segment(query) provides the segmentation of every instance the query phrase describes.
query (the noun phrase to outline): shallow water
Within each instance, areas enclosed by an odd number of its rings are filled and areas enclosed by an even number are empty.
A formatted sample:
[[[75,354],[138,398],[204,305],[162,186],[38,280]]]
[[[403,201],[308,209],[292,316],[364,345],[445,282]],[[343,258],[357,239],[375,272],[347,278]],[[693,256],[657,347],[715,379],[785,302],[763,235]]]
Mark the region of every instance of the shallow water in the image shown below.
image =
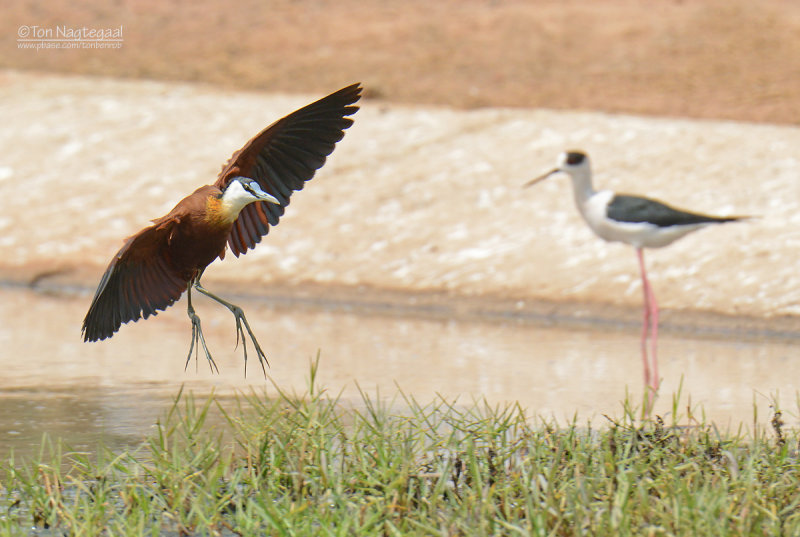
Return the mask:
[[[335,308],[292,307],[289,302],[241,302],[270,360],[269,377],[277,386],[290,391],[305,391],[312,359],[320,352],[318,384],[357,403],[360,388],[370,396],[396,397],[399,389],[424,403],[439,395],[467,404],[482,398],[493,404],[519,402],[528,412],[564,423],[576,416],[605,424],[603,415],[620,416],[626,391],[639,401],[642,387],[638,326],[619,324],[561,326],[506,316],[498,321],[411,318],[400,315],[361,314],[341,303]],[[203,360],[184,369],[190,334],[184,302],[146,321],[124,326],[111,340],[90,344],[80,341],[80,324],[91,297],[87,295],[53,296],[16,288],[0,288],[0,367],[4,373],[0,395],[0,453],[36,453],[43,434],[62,439],[75,449],[89,449],[100,441],[112,447],[130,447],[139,444],[182,386],[201,398],[212,391],[224,396],[252,389],[274,396],[277,390],[252,361],[245,378],[241,350],[236,348],[232,320],[228,311],[201,297],[196,302],[208,343],[221,372],[213,375]],[[718,337],[689,336],[662,330],[659,349],[663,384],[655,412],[664,415],[671,410],[671,397],[682,385],[680,408],[685,417],[687,405],[723,426],[753,422],[753,403],[758,404],[761,425],[769,425],[769,405],[778,397],[788,425],[795,425],[796,395],[800,386],[800,338],[760,339],[733,333]]]

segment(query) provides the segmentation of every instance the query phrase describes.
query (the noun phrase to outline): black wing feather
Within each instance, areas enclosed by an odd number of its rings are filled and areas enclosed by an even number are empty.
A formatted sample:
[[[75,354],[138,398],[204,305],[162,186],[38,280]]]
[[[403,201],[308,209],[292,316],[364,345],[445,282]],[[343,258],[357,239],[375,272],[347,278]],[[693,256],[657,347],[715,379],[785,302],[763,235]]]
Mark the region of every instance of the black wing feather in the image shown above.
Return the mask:
[[[607,216],[611,219],[619,222],[640,223],[649,223],[661,227],[727,222],[737,220],[739,217],[718,217],[697,213],[693,213],[677,209],[653,199],[636,196],[618,194],[612,199],[607,208]]]
[[[189,283],[173,270],[162,255],[156,255],[166,244],[170,228],[154,226],[146,228],[130,238],[115,256],[109,265],[101,280],[82,326],[83,341],[96,341],[105,339],[111,336],[120,328],[121,324],[155,315],[160,310],[164,310],[178,300]]]
[[[301,190],[304,186],[324,164],[336,145],[344,136],[344,131],[354,123],[349,117],[359,109],[352,105],[359,100],[362,89],[360,84],[353,84],[329,95],[294,112],[275,122],[257,135],[233,155],[222,171],[215,185],[223,190],[234,177],[242,176],[257,180],[262,189],[280,201],[280,207],[273,204],[262,205],[262,211],[252,209],[241,212],[227,240],[233,254],[237,256],[254,247],[269,230],[269,226],[277,224],[294,191]]]

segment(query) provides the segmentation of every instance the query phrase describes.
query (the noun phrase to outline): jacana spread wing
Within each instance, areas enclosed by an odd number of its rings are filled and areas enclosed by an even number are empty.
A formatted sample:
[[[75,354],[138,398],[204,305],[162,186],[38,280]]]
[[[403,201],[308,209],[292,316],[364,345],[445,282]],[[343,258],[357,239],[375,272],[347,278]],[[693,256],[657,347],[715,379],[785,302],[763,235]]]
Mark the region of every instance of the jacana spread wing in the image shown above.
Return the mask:
[[[123,323],[149,317],[168,307],[178,300],[189,282],[173,270],[164,255],[174,221],[161,221],[144,229],[128,239],[109,265],[101,280],[89,310],[83,322],[82,333],[85,341],[98,341],[112,336]]]
[[[256,180],[263,190],[279,200],[281,205],[262,202],[255,202],[245,207],[235,221],[227,242],[236,257],[253,248],[269,230],[270,225],[276,225],[282,215],[292,193],[303,188],[305,182],[311,179],[335,148],[335,144],[343,138],[345,129],[352,125],[353,120],[347,117],[355,113],[359,107],[351,105],[359,100],[362,89],[359,84],[352,84],[290,114],[270,125],[253,138],[231,157],[214,184],[223,191],[233,177],[242,176]]]

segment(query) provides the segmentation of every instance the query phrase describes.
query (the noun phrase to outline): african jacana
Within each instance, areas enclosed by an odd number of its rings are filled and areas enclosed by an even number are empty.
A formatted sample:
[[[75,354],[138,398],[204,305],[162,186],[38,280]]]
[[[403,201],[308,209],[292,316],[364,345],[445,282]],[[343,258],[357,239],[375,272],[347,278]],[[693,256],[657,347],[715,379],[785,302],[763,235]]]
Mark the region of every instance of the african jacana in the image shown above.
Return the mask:
[[[234,315],[238,341],[241,336],[246,364],[247,352],[243,325],[252,341],[263,370],[267,359],[252,331],[241,308],[211,293],[201,286],[200,279],[206,267],[217,258],[224,258],[227,244],[236,257],[256,246],[283,214],[293,191],[301,190],[324,163],[353,121],[348,116],[355,114],[362,87],[354,83],[278,120],[257,134],[229,159],[214,184],[201,187],[180,201],[171,211],[128,239],[112,260],[102,278],[82,326],[83,341],[97,341],[110,337],[125,323],[154,315],[177,301],[186,289],[188,296],[188,315],[192,324],[192,337],[187,362],[201,345],[211,366],[216,366],[206,345],[199,319],[191,303],[191,287],[227,307]]]
[[[595,234],[607,241],[618,241],[632,245],[636,250],[643,284],[644,304],[643,327],[641,339],[641,348],[644,371],[644,379],[647,401],[646,414],[652,407],[653,399],[659,385],[657,354],[658,306],[646,273],[642,248],[656,248],[665,246],[690,233],[708,225],[737,221],[745,217],[719,217],[689,212],[671,207],[659,201],[649,198],[616,193],[609,190],[594,191],[589,156],[579,151],[569,151],[560,155],[556,168],[524,185],[530,186],[560,172],[568,174],[572,181],[575,202],[582,217]],[[652,375],[647,353],[648,329],[651,335]]]

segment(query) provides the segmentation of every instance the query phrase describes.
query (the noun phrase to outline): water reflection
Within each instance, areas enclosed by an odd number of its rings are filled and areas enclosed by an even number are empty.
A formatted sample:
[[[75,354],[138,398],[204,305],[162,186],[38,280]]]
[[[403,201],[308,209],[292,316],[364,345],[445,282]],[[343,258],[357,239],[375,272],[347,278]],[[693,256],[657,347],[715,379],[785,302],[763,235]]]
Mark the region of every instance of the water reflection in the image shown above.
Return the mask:
[[[0,453],[6,453],[13,448],[15,456],[38,456],[43,445],[46,453],[50,446],[42,441],[46,436],[54,447],[60,439],[64,450],[85,451],[94,452],[100,444],[111,448],[133,449],[139,446],[169,402],[161,391],[151,394],[146,386],[139,386],[135,391],[75,386],[67,387],[54,391],[41,388],[14,388],[3,390],[3,397],[0,401]]]
[[[603,414],[619,417],[626,389],[639,398],[642,384],[637,330],[548,327],[510,319],[500,322],[410,319],[395,316],[361,315],[345,311],[297,309],[260,303],[244,303],[252,326],[271,360],[270,377],[277,385],[292,392],[305,390],[311,360],[321,352],[320,384],[346,399],[358,399],[358,386],[369,394],[394,395],[398,387],[424,403],[439,394],[466,403],[483,397],[491,403],[518,402],[531,413],[554,418],[562,423],[576,416],[604,423]],[[232,318],[227,311],[207,301],[197,300],[207,339],[221,374],[211,374],[203,360],[183,370],[191,332],[183,302],[147,322],[124,326],[111,340],[87,345],[80,340],[80,324],[90,297],[52,297],[21,290],[0,290],[0,366],[4,372],[0,400],[0,453],[37,446],[43,433],[72,439],[75,448],[101,440],[126,447],[140,441],[183,384],[200,397],[213,390],[222,395],[253,388],[274,396],[276,391],[253,362],[245,379],[240,349],[236,351]],[[720,423],[751,422],[754,399],[762,410],[762,422],[766,424],[772,395],[779,394],[785,411],[793,412],[800,373],[797,340],[764,341],[700,338],[664,333],[659,343],[664,396],[656,405],[657,414],[671,410],[670,394],[676,392],[683,377],[682,404],[702,405],[707,417]]]

